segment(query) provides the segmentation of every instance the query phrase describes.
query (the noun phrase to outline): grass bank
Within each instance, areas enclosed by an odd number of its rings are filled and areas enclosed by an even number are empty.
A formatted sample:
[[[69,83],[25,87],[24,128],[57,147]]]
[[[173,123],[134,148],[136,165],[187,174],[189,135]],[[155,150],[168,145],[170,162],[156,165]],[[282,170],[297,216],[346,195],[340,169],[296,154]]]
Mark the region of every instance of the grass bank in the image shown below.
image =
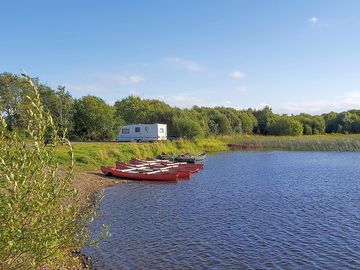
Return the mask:
[[[352,135],[334,134],[336,135],[329,134],[325,135],[316,135],[292,137],[293,136],[263,136],[251,135],[229,136],[223,136],[193,140],[181,140],[160,142],[148,143],[128,143],[106,142],[76,142],[72,143],[74,148],[76,168],[78,171],[97,170],[101,164],[112,164],[118,160],[128,161],[132,157],[144,158],[149,157],[155,157],[162,152],[178,154],[186,152],[195,154],[203,152],[212,153],[210,152],[228,151],[227,144],[231,143],[242,144],[255,144],[261,149],[274,149],[294,151],[360,151],[360,134]],[[58,147],[57,157],[59,164],[64,165],[68,162],[67,148]]]
[[[207,138],[195,140],[182,140],[147,143],[128,143],[106,142],[76,142],[72,143],[74,149],[76,169],[80,171],[91,170],[98,170],[100,165],[111,165],[118,160],[128,161],[132,157],[144,158],[149,157],[155,157],[163,152],[177,154],[186,152],[196,154],[204,152],[210,153],[228,150],[227,142],[220,137],[218,138]],[[67,149],[62,147],[57,149],[57,160],[60,165],[65,165],[68,161]]]

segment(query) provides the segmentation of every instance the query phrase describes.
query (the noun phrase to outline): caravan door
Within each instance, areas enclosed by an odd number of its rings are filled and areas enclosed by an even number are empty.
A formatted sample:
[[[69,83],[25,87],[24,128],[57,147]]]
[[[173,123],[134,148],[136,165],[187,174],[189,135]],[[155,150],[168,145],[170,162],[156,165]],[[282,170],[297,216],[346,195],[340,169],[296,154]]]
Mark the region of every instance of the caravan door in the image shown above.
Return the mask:
[[[135,126],[134,131],[135,136],[134,136],[137,141],[141,140],[143,139],[142,128],[140,125],[139,126]]]

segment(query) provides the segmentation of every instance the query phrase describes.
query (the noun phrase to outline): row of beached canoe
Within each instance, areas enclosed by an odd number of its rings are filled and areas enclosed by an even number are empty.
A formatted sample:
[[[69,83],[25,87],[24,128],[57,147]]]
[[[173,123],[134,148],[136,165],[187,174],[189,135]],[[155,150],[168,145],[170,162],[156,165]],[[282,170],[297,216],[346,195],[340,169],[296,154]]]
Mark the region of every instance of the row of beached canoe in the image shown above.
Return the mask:
[[[168,160],[153,159],[149,158],[145,160],[135,159],[137,158],[133,158],[128,162],[116,162],[115,166],[101,166],[101,170],[104,174],[114,176],[120,178],[132,180],[162,181],[176,181],[179,179],[189,179],[192,174],[197,172],[203,168],[205,164],[190,164],[186,162],[175,162]]]
[[[204,153],[197,155],[190,154],[188,153],[176,155],[172,154],[172,155],[164,153],[161,153],[157,158],[157,159],[164,160],[169,160],[175,162],[181,162],[194,163],[205,160],[207,156],[206,153]]]

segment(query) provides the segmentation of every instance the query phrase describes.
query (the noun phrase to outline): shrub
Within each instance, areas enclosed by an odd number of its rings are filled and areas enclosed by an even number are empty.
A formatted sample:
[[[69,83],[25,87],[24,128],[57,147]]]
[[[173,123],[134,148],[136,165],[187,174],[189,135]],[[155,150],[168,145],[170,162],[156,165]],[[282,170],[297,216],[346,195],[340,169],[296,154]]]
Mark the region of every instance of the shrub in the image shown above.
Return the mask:
[[[302,135],[303,133],[303,127],[300,122],[290,117],[283,116],[275,120],[269,127],[269,133],[270,135],[291,136],[295,136]]]
[[[199,123],[191,119],[187,118],[183,118],[175,117],[173,120],[172,124],[173,128],[173,131],[176,136],[187,138],[189,139],[194,138],[203,134],[202,131],[201,127]]]
[[[93,214],[92,210],[81,210],[77,203],[78,199],[77,192],[71,187],[73,176],[73,152],[70,143],[64,138],[60,138],[51,117],[44,112],[36,86],[32,82],[29,77],[25,76],[33,92],[28,98],[31,104],[29,111],[29,120],[27,130],[27,137],[15,131],[9,131],[5,121],[0,114],[0,251],[0,269],[38,269],[42,268],[56,269],[77,268],[79,264],[79,259],[70,255],[75,251],[79,251],[90,241],[90,233],[87,227],[88,222],[92,219]],[[56,162],[54,148],[60,143],[67,143],[70,157],[70,162],[67,172],[60,173]],[[47,146],[45,140],[52,144]]]

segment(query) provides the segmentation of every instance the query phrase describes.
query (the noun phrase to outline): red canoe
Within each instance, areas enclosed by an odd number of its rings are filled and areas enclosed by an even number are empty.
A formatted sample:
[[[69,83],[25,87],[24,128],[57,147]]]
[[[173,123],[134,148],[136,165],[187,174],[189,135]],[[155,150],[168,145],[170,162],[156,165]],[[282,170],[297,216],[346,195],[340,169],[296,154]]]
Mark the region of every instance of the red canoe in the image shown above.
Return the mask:
[[[197,165],[201,165],[199,164],[195,164],[197,166],[192,166],[193,164],[176,164],[178,163],[167,164],[149,163],[137,161],[133,161],[129,163],[128,163],[117,161],[116,164],[117,168],[119,166],[125,166],[142,168],[155,169],[167,169],[175,171],[188,171],[191,173],[195,173],[199,171],[202,167]]]
[[[101,171],[105,174],[125,179],[137,180],[158,181],[177,181],[178,179],[178,173],[176,172],[159,172],[155,171],[149,172],[140,172],[136,170],[130,169],[121,170],[114,167],[108,166],[101,166]]]
[[[165,160],[157,160],[148,158],[146,161],[134,158],[133,157],[130,161],[131,164],[142,165],[146,164],[153,165],[164,165],[162,166],[176,165],[180,167],[187,168],[195,169],[200,170],[198,169],[203,169],[204,165],[204,164],[199,163],[195,164],[193,164],[173,162]]]
[[[191,171],[184,168],[174,167],[154,166],[147,166],[149,165],[138,167],[134,167],[134,165],[121,162],[116,162],[116,169],[121,170],[130,170],[135,169],[133,170],[137,172],[144,173],[152,172],[156,171],[164,173],[169,173],[174,174],[172,173],[177,173],[179,178],[185,179],[189,179],[191,175],[192,172],[196,172],[195,170]]]

